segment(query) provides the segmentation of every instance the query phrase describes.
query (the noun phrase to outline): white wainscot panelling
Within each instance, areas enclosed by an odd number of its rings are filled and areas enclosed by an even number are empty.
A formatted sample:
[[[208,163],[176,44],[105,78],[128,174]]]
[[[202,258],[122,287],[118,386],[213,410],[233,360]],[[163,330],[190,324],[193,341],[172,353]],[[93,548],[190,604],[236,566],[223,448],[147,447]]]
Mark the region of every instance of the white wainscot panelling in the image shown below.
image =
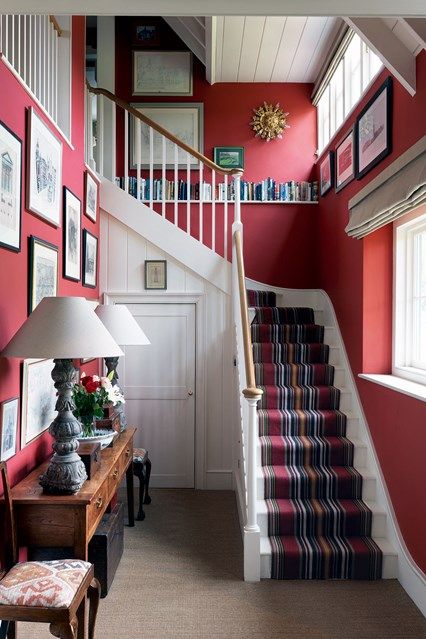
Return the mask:
[[[167,289],[163,296],[181,293],[195,293],[204,295],[204,323],[205,344],[201,359],[204,368],[205,390],[205,404],[203,408],[205,419],[205,448],[202,453],[204,469],[202,485],[197,484],[197,488],[220,489],[232,489],[232,444],[233,368],[233,345],[231,329],[231,306],[229,296],[172,258],[158,247],[153,245],[140,235],[102,211],[100,233],[100,273],[101,291],[108,294],[121,293],[140,295],[153,293],[144,289],[144,263],[146,259],[167,259]],[[155,291],[155,295],[162,295],[162,291]]]

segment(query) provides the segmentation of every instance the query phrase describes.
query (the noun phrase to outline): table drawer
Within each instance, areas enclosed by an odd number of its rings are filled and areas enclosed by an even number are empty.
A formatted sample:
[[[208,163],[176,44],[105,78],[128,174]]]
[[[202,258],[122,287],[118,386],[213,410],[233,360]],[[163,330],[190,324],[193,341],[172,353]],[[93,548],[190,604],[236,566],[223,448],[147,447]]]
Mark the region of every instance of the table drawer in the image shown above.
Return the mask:
[[[120,470],[121,460],[121,455],[112,467],[109,474],[108,479],[108,489],[109,497],[111,498],[118,488],[121,478],[122,474]]]
[[[97,525],[104,513],[108,504],[108,479],[106,479],[98,490],[95,494],[89,505],[88,510],[88,526],[89,532],[96,528]]]
[[[120,464],[119,469],[120,467],[120,474],[122,475],[125,471],[129,463],[133,458],[133,440],[131,440],[122,453],[119,460]]]

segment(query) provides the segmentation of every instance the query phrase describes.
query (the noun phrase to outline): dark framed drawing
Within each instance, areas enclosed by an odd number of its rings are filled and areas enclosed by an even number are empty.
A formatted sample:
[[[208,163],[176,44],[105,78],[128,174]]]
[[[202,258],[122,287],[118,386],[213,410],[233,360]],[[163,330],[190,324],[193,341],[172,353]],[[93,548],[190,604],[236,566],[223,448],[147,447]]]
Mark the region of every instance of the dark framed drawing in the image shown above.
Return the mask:
[[[191,96],[193,92],[192,71],[192,54],[188,51],[133,51],[133,95],[152,96],[160,95],[175,96]]]
[[[167,260],[145,260],[145,290],[167,290]]]
[[[1,445],[0,452],[0,461],[6,461],[16,454],[16,446],[19,408],[19,398],[15,397],[1,403],[0,411],[1,415],[0,432]]]
[[[389,76],[366,105],[359,115],[356,121],[356,146],[357,150],[356,157],[357,162],[356,177],[360,179],[381,161],[385,157],[392,151],[392,78]]]
[[[55,408],[57,399],[56,390],[52,382],[51,374],[53,369],[54,363],[52,359],[26,359],[23,363],[22,386],[21,434],[21,449],[44,432],[49,427],[55,416],[56,412]]]
[[[244,147],[214,147],[214,162],[222,168],[227,169],[239,168],[244,169]]]
[[[146,24],[135,24],[133,32],[133,44],[138,47],[150,48],[151,47],[156,47],[160,45],[160,30],[159,25],[154,22],[153,18],[152,23],[150,22]]]
[[[33,311],[41,300],[46,296],[56,296],[58,283],[58,247],[37,237],[30,236],[29,241],[29,291],[28,310],[29,314]]]
[[[338,144],[335,151],[335,189],[336,193],[341,190],[355,178],[355,132],[353,126],[345,136]]]
[[[32,212],[55,226],[60,226],[62,170],[62,144],[53,134],[33,108],[28,108],[28,115],[27,173],[27,208]]]
[[[96,288],[97,282],[97,270],[98,238],[85,229],[83,232],[83,285],[92,288]]]
[[[63,235],[63,277],[75,281],[79,281],[81,276],[81,201],[65,186],[63,198],[64,204]]]
[[[320,195],[323,196],[332,188],[334,180],[334,155],[332,151],[329,151],[324,157],[321,161],[319,166],[320,178]]]
[[[99,183],[92,175],[89,171],[85,171],[85,188],[84,211],[85,215],[94,222],[96,223],[99,204]]]
[[[22,190],[21,186],[22,172],[22,142],[4,123],[0,121],[0,160],[1,164],[0,169],[0,246],[18,252],[21,250],[21,196]]]

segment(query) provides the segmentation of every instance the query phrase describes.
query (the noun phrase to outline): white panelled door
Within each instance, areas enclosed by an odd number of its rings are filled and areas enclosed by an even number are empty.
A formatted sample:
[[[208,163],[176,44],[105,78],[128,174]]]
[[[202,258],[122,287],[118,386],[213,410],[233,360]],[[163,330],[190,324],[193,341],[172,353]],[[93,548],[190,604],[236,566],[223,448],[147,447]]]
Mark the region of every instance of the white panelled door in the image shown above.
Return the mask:
[[[152,343],[147,346],[124,346],[125,357],[120,358],[119,382],[125,394],[127,423],[138,427],[134,445],[148,449],[152,464],[151,485],[157,487],[194,488],[195,399],[195,304],[137,303],[126,305]]]

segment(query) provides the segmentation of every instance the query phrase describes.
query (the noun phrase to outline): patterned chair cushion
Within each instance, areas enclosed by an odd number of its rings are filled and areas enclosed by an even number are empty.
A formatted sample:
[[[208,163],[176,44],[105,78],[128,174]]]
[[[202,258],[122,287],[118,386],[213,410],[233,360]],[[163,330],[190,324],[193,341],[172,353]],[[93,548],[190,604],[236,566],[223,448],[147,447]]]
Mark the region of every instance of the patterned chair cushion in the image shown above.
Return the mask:
[[[25,562],[15,565],[0,582],[0,605],[13,605],[50,608],[67,608],[71,603],[80,585],[91,567],[90,563],[80,560],[55,560],[42,562]]]
[[[140,448],[135,448],[133,452],[133,461],[139,463],[143,463],[147,455],[147,453],[146,449]]]

